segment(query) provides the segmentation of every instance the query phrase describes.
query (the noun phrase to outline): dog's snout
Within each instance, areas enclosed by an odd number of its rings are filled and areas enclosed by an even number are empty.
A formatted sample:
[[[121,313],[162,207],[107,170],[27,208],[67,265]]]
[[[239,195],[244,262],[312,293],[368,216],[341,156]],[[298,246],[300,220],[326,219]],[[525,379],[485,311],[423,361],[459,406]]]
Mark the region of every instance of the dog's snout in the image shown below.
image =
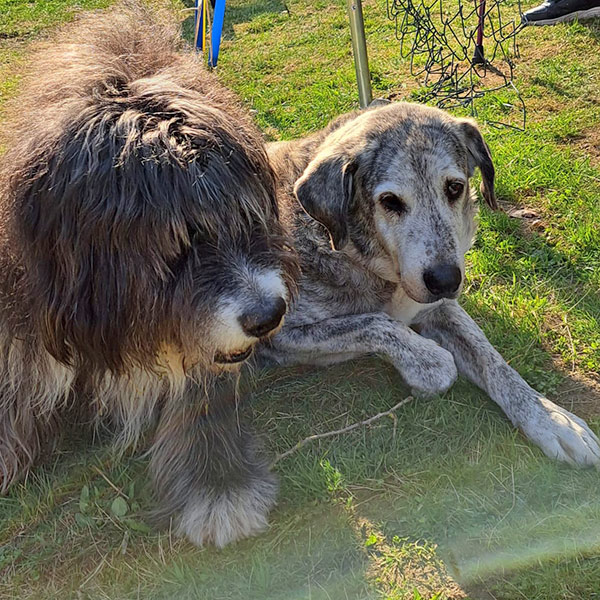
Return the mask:
[[[462,280],[462,274],[460,268],[452,264],[440,264],[424,272],[423,277],[424,282],[428,290],[433,294],[440,297],[445,297],[452,296],[458,289]]]
[[[265,301],[256,305],[250,310],[241,315],[239,319],[243,331],[249,336],[259,338],[263,337],[278,327],[282,320],[287,308],[286,302],[281,296],[271,301]]]

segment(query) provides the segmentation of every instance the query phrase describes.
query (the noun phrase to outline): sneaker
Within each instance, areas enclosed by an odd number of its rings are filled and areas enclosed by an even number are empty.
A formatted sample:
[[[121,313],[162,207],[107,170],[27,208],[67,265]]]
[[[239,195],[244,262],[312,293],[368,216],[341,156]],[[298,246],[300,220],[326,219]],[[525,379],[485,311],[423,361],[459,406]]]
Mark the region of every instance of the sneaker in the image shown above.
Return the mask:
[[[577,19],[581,20],[596,17],[600,17],[600,0],[545,0],[542,4],[526,12],[522,16],[522,21],[524,25],[552,25],[561,22],[567,22]]]

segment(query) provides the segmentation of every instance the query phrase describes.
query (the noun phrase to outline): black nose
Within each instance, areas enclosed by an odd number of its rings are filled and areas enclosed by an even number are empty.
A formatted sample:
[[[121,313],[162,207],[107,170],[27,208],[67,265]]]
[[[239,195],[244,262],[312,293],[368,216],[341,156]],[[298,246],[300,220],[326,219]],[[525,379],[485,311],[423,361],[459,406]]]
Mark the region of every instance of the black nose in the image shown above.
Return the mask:
[[[423,279],[428,290],[433,294],[437,296],[444,297],[452,296],[458,289],[462,280],[462,276],[460,268],[454,265],[448,264],[440,264],[424,272]]]
[[[263,337],[279,326],[286,311],[287,306],[285,300],[280,297],[272,301],[267,301],[256,305],[250,310],[239,317],[239,321],[244,332],[249,336],[259,338]]]

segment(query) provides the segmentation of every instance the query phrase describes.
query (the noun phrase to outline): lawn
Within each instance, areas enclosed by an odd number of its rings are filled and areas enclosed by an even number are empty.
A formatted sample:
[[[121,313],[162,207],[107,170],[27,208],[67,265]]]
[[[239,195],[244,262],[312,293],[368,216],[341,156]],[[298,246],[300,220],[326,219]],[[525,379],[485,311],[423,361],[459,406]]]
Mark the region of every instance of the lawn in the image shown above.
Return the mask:
[[[600,485],[597,472],[576,471],[552,463],[516,433],[490,399],[462,380],[445,396],[408,402],[395,415],[353,432],[311,443],[276,465],[281,481],[280,500],[267,533],[221,551],[194,548],[165,531],[153,532],[143,518],[149,503],[143,455],[115,458],[105,439],[93,441],[77,430],[66,436],[59,453],[0,499],[0,599],[227,599],[286,600],[429,599],[544,600],[600,598]],[[507,360],[535,387],[600,428],[600,22],[523,30],[515,79],[528,108],[526,131],[486,126],[497,110],[491,101],[478,112],[497,165],[499,197],[505,212],[483,211],[476,245],[469,255],[468,279],[463,302]],[[256,113],[256,121],[270,139],[290,139],[325,125],[330,118],[358,106],[344,0],[229,0],[218,74]],[[409,393],[392,367],[375,358],[329,368],[256,372],[248,381],[248,406],[272,453],[280,453],[308,435],[337,429],[391,407]],[[16,92],[31,43],[80,11],[109,5],[109,0],[0,0],[0,120],[4,100]],[[410,100],[417,87],[400,55],[384,0],[365,0],[364,9],[375,95]],[[527,208],[535,218],[521,219],[507,216],[513,208]]]

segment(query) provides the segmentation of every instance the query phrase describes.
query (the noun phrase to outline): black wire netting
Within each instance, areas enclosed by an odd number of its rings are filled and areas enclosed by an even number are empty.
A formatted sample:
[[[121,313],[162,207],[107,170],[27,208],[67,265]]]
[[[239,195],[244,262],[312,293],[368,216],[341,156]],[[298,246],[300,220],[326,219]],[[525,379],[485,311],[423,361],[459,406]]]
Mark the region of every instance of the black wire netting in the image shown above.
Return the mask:
[[[490,124],[503,125],[524,129],[526,116],[525,104],[514,82],[514,59],[519,57],[516,37],[522,26],[520,0],[387,0],[388,16],[395,24],[396,36],[400,44],[401,57],[410,60],[410,72],[422,85],[416,96],[423,102],[433,102],[445,110],[460,107],[468,108],[475,117],[478,113],[478,107],[484,102],[486,106],[485,117]]]

